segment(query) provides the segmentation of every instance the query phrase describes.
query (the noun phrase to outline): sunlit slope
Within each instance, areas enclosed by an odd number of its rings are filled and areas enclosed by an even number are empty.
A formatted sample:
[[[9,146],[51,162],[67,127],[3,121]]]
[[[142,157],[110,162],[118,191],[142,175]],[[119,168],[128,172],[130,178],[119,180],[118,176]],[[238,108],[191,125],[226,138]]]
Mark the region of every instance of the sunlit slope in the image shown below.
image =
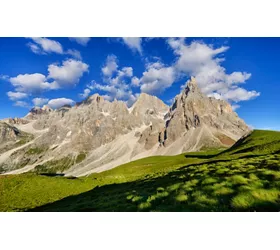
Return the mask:
[[[128,163],[111,170],[82,178],[70,179],[63,177],[51,177],[31,175],[8,176],[0,178],[0,211],[21,211],[25,210],[46,211],[280,211],[280,132],[256,130],[246,137],[241,139],[231,148],[224,151],[216,150],[204,152],[183,154],[175,156],[155,156]]]

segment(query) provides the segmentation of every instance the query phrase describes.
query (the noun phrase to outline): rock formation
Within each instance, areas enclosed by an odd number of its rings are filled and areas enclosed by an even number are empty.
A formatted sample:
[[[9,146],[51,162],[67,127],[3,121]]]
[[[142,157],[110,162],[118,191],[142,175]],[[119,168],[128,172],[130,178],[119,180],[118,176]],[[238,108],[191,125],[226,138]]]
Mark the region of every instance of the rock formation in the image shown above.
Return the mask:
[[[128,109],[124,102],[115,100],[111,103],[96,93],[72,107],[68,106],[53,110],[46,106],[42,108],[33,108],[24,118],[29,124],[13,124],[26,132],[34,134],[35,139],[24,147],[22,147],[5,159],[5,164],[13,169],[15,165],[21,162],[29,162],[22,168],[30,170],[45,163],[44,170],[49,161],[61,161],[67,158],[71,164],[66,168],[57,170],[70,175],[78,176],[109,169],[138,158],[154,155],[173,155],[188,151],[196,151],[206,148],[218,147],[231,145],[249,130],[246,124],[240,119],[227,102],[208,97],[201,93],[194,78],[191,78],[186,87],[175,99],[173,105],[169,107],[156,97],[142,93],[132,107]]]

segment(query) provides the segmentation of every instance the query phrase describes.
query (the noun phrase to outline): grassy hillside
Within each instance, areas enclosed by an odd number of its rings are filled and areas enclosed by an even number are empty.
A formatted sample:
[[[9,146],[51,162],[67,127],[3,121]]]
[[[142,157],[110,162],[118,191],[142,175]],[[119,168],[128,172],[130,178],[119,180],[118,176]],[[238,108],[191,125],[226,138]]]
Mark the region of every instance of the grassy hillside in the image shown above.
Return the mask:
[[[128,163],[108,171],[82,178],[70,179],[72,178],[40,176],[33,174],[24,174],[16,176],[0,176],[0,211],[137,211],[280,211],[280,132],[255,130],[252,134],[240,140],[231,148],[224,151],[219,150],[195,153],[190,153],[173,156],[163,156],[151,157]]]

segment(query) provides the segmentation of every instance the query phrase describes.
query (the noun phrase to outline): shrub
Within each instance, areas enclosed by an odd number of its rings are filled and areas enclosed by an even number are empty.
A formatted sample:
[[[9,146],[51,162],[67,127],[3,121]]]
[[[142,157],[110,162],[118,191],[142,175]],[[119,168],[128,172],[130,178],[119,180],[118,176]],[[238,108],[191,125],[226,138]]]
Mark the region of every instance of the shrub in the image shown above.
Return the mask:
[[[145,210],[150,208],[151,207],[151,203],[149,202],[145,202],[141,203],[138,205],[138,209],[141,210]]]
[[[76,158],[76,163],[79,163],[83,161],[86,157],[86,153],[80,153]]]
[[[234,208],[244,210],[251,208],[251,209],[261,207],[265,204],[270,203],[274,203],[278,200],[279,192],[278,190],[277,190],[255,189],[257,190],[252,190],[245,193],[238,194],[238,195],[233,198],[231,204]]]
[[[188,200],[188,196],[185,194],[180,194],[175,197],[176,201],[183,202],[187,201]]]
[[[247,184],[248,183],[248,179],[241,175],[235,175],[233,176],[228,178],[228,179],[232,184],[237,185]]]

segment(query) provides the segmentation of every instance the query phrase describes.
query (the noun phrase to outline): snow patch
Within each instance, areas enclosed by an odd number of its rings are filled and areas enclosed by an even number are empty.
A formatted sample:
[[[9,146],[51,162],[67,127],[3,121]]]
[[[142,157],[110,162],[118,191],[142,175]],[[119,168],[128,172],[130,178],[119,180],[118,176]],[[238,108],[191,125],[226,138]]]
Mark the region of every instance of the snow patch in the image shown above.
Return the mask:
[[[109,116],[110,114],[110,113],[102,111],[101,114],[103,114],[105,116]]]

